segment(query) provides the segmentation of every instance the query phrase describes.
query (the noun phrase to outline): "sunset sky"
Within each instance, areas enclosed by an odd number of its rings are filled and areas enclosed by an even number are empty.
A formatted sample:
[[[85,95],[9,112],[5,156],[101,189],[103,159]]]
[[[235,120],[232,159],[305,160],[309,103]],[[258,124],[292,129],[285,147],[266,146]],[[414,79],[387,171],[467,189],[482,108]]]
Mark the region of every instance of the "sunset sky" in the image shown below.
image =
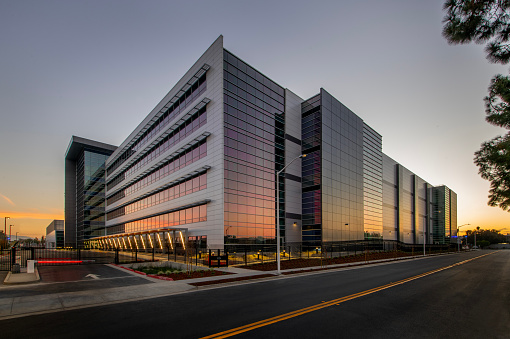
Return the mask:
[[[0,1],[0,45],[2,50],[0,68],[0,225],[3,230],[4,217],[8,216],[7,233],[11,224],[13,233],[40,237],[52,219],[64,219],[64,156],[72,134],[118,146],[124,140],[219,35],[223,34],[226,48],[280,84],[304,98],[314,96],[322,86],[383,136],[383,151],[388,155],[433,185],[445,184],[458,194],[458,225],[471,223],[470,228],[498,229],[510,234],[509,213],[486,205],[489,183],[479,177],[473,158],[481,143],[505,132],[486,123],[483,102],[492,75],[508,72],[508,66],[489,64],[481,45],[450,46],[441,35],[443,14],[441,0],[359,1],[242,1],[126,1],[38,1]]]

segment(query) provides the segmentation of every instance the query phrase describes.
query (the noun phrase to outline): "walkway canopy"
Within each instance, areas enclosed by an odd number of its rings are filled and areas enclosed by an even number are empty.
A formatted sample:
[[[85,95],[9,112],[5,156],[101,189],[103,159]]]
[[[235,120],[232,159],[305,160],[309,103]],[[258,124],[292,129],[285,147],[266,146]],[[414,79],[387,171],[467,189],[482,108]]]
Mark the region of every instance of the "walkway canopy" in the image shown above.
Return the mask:
[[[94,249],[113,250],[113,249],[126,250],[150,250],[154,249],[163,251],[165,249],[173,251],[176,248],[181,248],[185,250],[187,248],[188,230],[187,228],[165,228],[163,229],[159,229],[127,233],[122,233],[94,238],[90,239],[85,242],[86,247]]]

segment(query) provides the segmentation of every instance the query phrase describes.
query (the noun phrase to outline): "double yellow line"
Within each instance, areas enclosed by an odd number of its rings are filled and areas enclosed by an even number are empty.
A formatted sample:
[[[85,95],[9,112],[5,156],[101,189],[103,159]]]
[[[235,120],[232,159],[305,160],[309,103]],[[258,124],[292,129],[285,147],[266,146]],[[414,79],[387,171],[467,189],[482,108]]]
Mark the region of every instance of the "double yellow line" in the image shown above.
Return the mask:
[[[341,303],[367,295],[402,284],[430,275],[437,273],[444,270],[458,266],[479,258],[495,253],[495,251],[487,254],[466,260],[447,266],[424,273],[401,280],[361,292],[315,305],[277,316],[253,323],[218,333],[201,338],[202,339],[210,339],[214,338],[217,339],[230,337],[235,335],[279,322],[325,308],[337,305]]]

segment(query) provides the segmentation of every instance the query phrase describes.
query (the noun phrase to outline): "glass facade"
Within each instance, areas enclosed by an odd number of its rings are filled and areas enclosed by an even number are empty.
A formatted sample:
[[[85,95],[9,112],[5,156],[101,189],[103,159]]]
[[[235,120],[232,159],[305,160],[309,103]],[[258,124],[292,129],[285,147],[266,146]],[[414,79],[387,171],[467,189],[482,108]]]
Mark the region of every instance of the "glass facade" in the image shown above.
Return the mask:
[[[174,127],[173,131],[155,145],[140,158],[138,159],[126,169],[109,181],[107,185],[109,191],[110,190],[127,178],[134,175],[141,168],[158,157],[163,153],[201,127],[206,124],[207,120],[206,110],[205,107],[200,110],[184,121],[175,126]]]
[[[76,174],[77,190],[76,194],[77,200],[77,212],[76,237],[78,245],[83,244],[83,241],[94,237],[105,235],[105,162],[109,155],[100,153],[96,151],[85,149],[77,160]]]
[[[207,147],[206,140],[204,140],[184,150],[166,161],[155,169],[137,179],[126,187],[109,196],[107,199],[107,204],[110,205],[123,198],[129,196],[153,183],[162,179],[180,169],[185,167],[206,156],[207,154]]]
[[[363,204],[363,122],[360,118],[322,88],[321,92],[322,128],[322,201],[323,242],[360,240],[364,239]]]
[[[433,242],[437,244],[445,244],[450,242],[452,238],[457,236],[457,194],[445,186],[432,187],[432,218],[433,238]]]
[[[143,231],[166,228],[199,222],[207,220],[207,204],[202,204],[202,205],[185,208],[158,215],[131,221],[126,223],[119,224],[108,227],[107,231],[108,235]]]
[[[207,237],[209,243],[233,252],[245,245],[274,248],[276,233],[289,248],[301,240],[303,245],[316,247],[328,243],[387,239],[409,243],[425,240],[426,233],[436,234],[435,242],[451,237],[456,218],[456,196],[450,191],[432,196],[426,182],[418,180],[414,174],[382,153],[382,136],[325,90],[305,101],[283,88],[222,47],[224,42],[220,37],[193,66],[187,74],[156,107],[109,161],[107,182],[108,234],[118,236],[128,232],[163,232],[162,228],[205,221],[209,210],[209,222],[196,225],[187,225],[188,237]],[[306,154],[295,167],[277,177],[277,173],[300,154]],[[94,232],[93,226],[83,227],[81,238]],[[196,202],[192,193],[199,191],[202,201]],[[430,232],[424,232],[429,220],[434,229]],[[276,211],[277,197],[281,207]]]
[[[320,244],[322,240],[322,206],[321,183],[322,175],[321,166],[322,162],[321,143],[322,122],[321,115],[321,97],[320,94],[302,103],[302,153],[307,155],[302,161],[302,240],[306,245],[315,246]]]
[[[453,191],[449,189],[450,199],[450,210],[449,208],[450,214],[449,220],[450,224],[450,229],[452,237],[454,237],[458,236],[457,232],[457,228],[458,224],[457,223],[457,194]]]
[[[382,206],[383,202],[382,185],[383,161],[382,148],[382,139],[381,135],[364,123],[363,130],[363,193],[364,215],[364,239],[378,239],[382,238],[383,226]]]
[[[285,95],[284,89],[229,52],[224,50],[224,169],[224,236],[226,245],[241,244],[262,244],[275,242],[276,208],[275,181],[276,172],[284,167],[285,160],[284,137],[285,117],[284,113]],[[280,190],[281,204],[280,216],[284,219],[285,202],[283,192],[285,180],[281,180]],[[285,222],[281,223],[283,233]]]
[[[129,203],[124,206],[115,209],[107,213],[107,220],[112,220],[118,217],[132,213],[181,197],[207,188],[207,175],[204,173],[174,185],[168,188],[133,202]]]
[[[446,187],[442,186],[443,187],[436,187],[432,188],[432,218],[433,240],[434,244],[445,244],[445,239],[446,233],[445,231],[446,227],[444,217],[446,211],[445,198],[445,191]]]

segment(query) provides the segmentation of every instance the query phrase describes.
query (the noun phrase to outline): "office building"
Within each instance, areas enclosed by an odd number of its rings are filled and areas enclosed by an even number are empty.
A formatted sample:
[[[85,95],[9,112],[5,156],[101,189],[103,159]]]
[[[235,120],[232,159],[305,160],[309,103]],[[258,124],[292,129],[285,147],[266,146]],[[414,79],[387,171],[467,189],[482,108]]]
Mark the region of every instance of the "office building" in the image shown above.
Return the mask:
[[[91,246],[139,247],[170,246],[184,242],[185,237],[211,249],[235,248],[244,245],[275,244],[276,218],[280,218],[280,233],[285,243],[301,243],[313,246],[320,243],[379,239],[386,239],[410,243],[420,243],[424,240],[422,223],[433,219],[432,210],[427,204],[438,203],[430,185],[382,153],[382,136],[323,88],[314,96],[306,100],[278,84],[223,47],[223,37],[220,36],[106,161],[106,236],[95,238]],[[455,223],[450,220],[449,226],[441,222],[426,235],[429,244],[440,228],[451,231]],[[454,219],[456,206],[448,199],[442,208]],[[276,187],[276,173],[292,162],[279,177],[279,187]],[[280,210],[276,211],[277,193],[280,201]]]
[[[45,247],[48,248],[64,248],[64,220],[54,220],[47,226],[46,230]]]
[[[457,230],[457,201],[456,194],[445,186],[433,186],[391,158],[383,154],[383,238],[387,240],[394,240],[410,244],[423,244],[424,238],[426,244],[446,244],[450,242],[456,242]]]
[[[72,136],[65,158],[65,246],[82,248],[85,240],[105,234],[105,161],[117,147],[111,145],[75,136]]]
[[[448,239],[452,240],[457,237],[457,194],[446,186],[442,185],[437,187],[432,187],[432,196],[433,206],[432,213],[433,243],[442,244],[449,241]]]

